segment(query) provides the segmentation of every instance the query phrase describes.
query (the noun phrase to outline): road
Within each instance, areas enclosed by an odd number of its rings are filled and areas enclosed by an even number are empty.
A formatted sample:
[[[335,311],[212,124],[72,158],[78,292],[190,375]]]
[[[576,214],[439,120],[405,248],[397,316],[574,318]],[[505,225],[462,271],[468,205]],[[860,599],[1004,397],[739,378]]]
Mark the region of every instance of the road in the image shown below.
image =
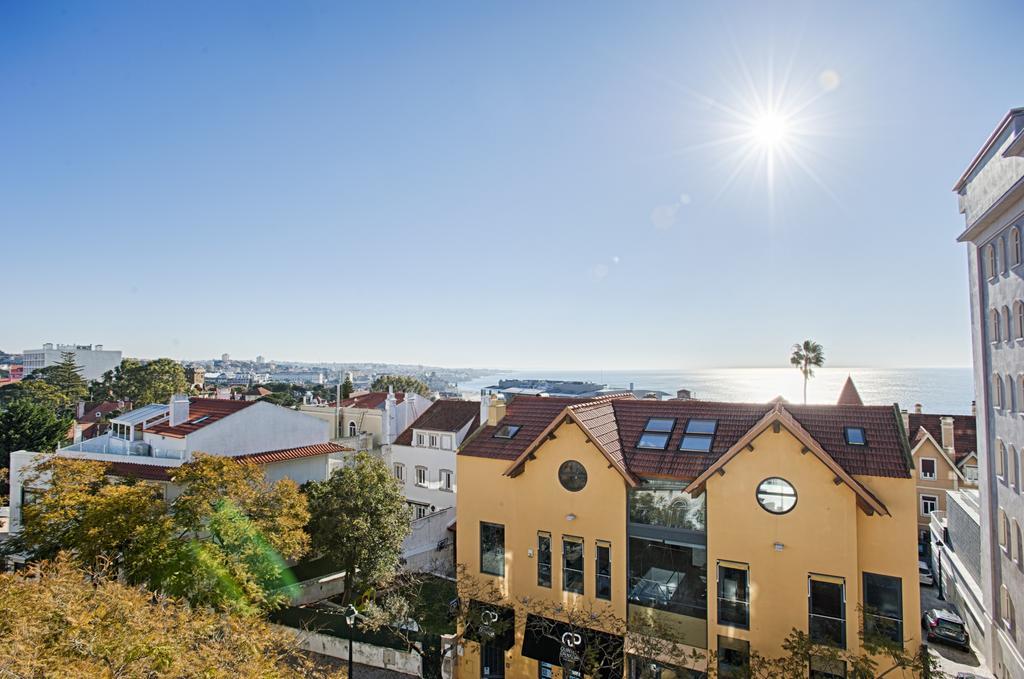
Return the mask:
[[[979,660],[978,655],[974,652],[969,653],[953,647],[937,643],[929,643],[929,648],[931,655],[939,660],[939,669],[950,678],[956,677],[958,672],[969,672],[980,677],[991,678],[995,675]],[[935,608],[948,610],[953,608],[947,601],[939,600],[937,587],[922,586],[920,590],[922,612]],[[917,620],[917,624],[920,624],[920,615]],[[911,624],[908,619],[907,623]]]

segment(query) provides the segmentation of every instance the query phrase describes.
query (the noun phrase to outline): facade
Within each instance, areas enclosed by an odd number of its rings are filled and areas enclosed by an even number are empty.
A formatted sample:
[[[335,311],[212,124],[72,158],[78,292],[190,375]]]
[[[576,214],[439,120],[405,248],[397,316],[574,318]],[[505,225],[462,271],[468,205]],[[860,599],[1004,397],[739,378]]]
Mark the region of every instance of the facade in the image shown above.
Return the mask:
[[[1021,525],[1024,520],[1024,499],[1021,495],[1020,456],[1024,441],[1024,264],[1021,241],[1024,224],[1024,109],[1013,109],[1003,118],[955,185],[960,211],[965,217],[966,229],[957,239],[967,245],[968,258],[975,388],[978,401],[977,429],[978,443],[981,588],[984,600],[988,664],[999,677],[1024,677],[1024,632],[1018,629],[1022,619],[1017,607],[1024,611],[1024,560],[1021,556]]]
[[[975,489],[978,485],[975,416],[926,414],[920,412],[910,413],[904,411],[902,415],[910,444],[915,467],[919,514],[919,540],[922,555],[930,554],[931,534],[931,512],[947,510],[947,491],[957,491],[963,488]]]
[[[319,418],[329,423],[333,439],[358,450],[379,451],[382,446],[389,444],[432,404],[430,400],[417,394],[400,392],[366,392],[341,401],[340,405],[336,403],[320,405],[300,405],[300,411]]]
[[[506,621],[507,634],[485,634],[469,628],[457,658],[461,677],[632,676],[639,667],[657,667],[656,677],[701,676],[707,663],[685,661],[686,651],[717,652],[720,677],[735,674],[752,651],[777,657],[791,628],[807,631],[816,641],[858,651],[862,605],[868,627],[915,652],[920,643],[917,556],[913,546],[917,530],[916,495],[910,453],[899,412],[894,406],[799,406],[776,402],[762,405],[680,400],[637,399],[629,393],[585,400],[520,396],[508,403],[493,398],[485,424],[463,444],[458,454],[457,547],[460,597],[470,602],[470,624],[482,629],[491,621]],[[614,661],[594,670],[595,649],[610,650]],[[843,676],[844,667],[818,667],[814,676]]]
[[[261,464],[269,482],[288,477],[300,484],[312,480],[324,480],[340,464],[347,449],[329,441],[329,429],[323,421],[267,402],[255,402],[175,396],[169,404],[147,405],[112,418],[107,432],[94,438],[82,440],[57,451],[55,455],[108,463],[111,475],[144,479],[162,487],[165,497],[174,497],[178,492],[171,480],[173,469],[192,459],[196,452],[235,458]],[[11,454],[10,477],[10,511],[12,531],[20,527],[21,504],[32,489],[23,487],[23,477],[39,453],[29,451],[18,451]]]
[[[935,510],[930,516],[932,566],[939,592],[946,600],[956,605],[958,613],[967,625],[973,645],[980,649],[988,648],[990,626],[986,622],[986,612],[981,584],[981,536],[980,497],[977,489],[946,490],[945,510]]]
[[[476,429],[480,420],[480,403],[460,400],[441,400],[434,403],[395,439],[394,443],[387,447],[386,457],[413,511],[413,518],[418,519],[447,508],[456,507],[456,451],[468,435]]]
[[[40,349],[31,349],[23,351],[24,374],[28,375],[35,370],[56,364],[60,362],[62,352],[71,352],[75,354],[76,364],[82,368],[81,376],[87,381],[92,381],[100,378],[106,372],[120,365],[122,358],[122,351],[104,350],[103,345],[91,345],[57,344],[47,343]]]

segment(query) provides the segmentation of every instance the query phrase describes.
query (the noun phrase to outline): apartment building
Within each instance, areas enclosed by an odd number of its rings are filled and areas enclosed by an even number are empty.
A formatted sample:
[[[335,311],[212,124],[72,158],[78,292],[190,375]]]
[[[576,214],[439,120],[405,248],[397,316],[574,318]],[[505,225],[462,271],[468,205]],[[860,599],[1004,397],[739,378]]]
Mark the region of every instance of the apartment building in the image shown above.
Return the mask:
[[[1019,628],[1021,618],[1017,608],[1024,606],[1024,570],[1020,527],[1024,519],[1024,499],[1021,495],[1020,455],[1024,442],[1024,253],[1021,242],[1024,225],[1024,107],[1007,112],[953,187],[967,228],[957,239],[967,245],[970,293],[973,356],[978,413],[976,425],[978,443],[981,588],[984,599],[987,663],[999,677],[1024,677],[1024,633]]]
[[[480,420],[480,403],[460,400],[440,400],[435,402],[387,447],[385,456],[413,511],[413,518],[417,519],[440,510],[455,506],[456,490],[456,451],[468,435],[478,427]]]
[[[172,498],[179,492],[171,480],[173,469],[189,461],[197,452],[230,457],[261,465],[269,482],[288,477],[299,483],[326,479],[337,465],[342,464],[347,448],[329,441],[329,426],[320,419],[266,402],[195,398],[178,395],[167,404],[150,404],[111,418],[106,434],[83,440],[56,451],[55,455],[107,463],[110,475],[143,479],[160,487],[165,497]],[[23,479],[39,453],[31,451],[18,451],[11,454],[10,473],[10,514],[12,532],[20,529],[21,505],[34,489],[23,486]]]
[[[792,628],[806,631],[815,641],[858,652],[860,623],[915,652],[920,643],[917,556],[917,500],[911,455],[896,406],[799,406],[777,400],[764,405],[682,400],[661,401],[624,394],[585,400],[520,396],[508,402],[492,398],[486,423],[463,444],[456,458],[459,485],[457,546],[459,595],[470,603],[471,619],[456,659],[460,677],[636,676],[641,666],[663,677],[701,676],[708,666],[683,662],[684,651],[716,652],[720,677],[738,672],[752,651],[776,657]],[[637,640],[653,634],[673,643],[676,655],[655,655]],[[818,665],[812,677],[845,677],[846,667]],[[614,650],[612,665],[591,666],[597,648]]]
[[[41,349],[28,349],[23,352],[24,373],[26,376],[35,370],[54,365],[60,362],[62,353],[70,352],[75,355],[76,364],[82,368],[81,375],[87,381],[97,380],[106,372],[120,365],[122,358],[122,352],[114,350],[104,350],[103,345],[54,344],[46,342]]]
[[[389,392],[363,392],[341,401],[320,405],[305,404],[299,407],[301,412],[318,417],[330,423],[333,438],[343,444],[361,450],[380,451],[381,447],[393,443],[398,435],[431,406],[431,400],[416,393]]]

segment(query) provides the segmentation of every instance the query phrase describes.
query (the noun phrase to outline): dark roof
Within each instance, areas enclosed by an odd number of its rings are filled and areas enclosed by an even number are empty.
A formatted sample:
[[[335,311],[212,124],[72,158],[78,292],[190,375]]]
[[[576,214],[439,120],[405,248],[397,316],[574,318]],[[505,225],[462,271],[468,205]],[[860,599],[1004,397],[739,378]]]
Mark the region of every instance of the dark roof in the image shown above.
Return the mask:
[[[115,411],[122,410],[126,408],[130,409],[130,406],[126,406],[124,402],[103,401],[98,403],[88,404],[81,418],[77,418],[77,422],[81,424],[93,424],[99,419]]]
[[[500,424],[518,425],[522,427],[512,439],[494,438],[496,426],[485,426],[464,443],[460,453],[477,457],[513,460],[526,450],[533,441],[562,411],[568,405],[582,403],[586,400],[566,397],[546,397],[522,395],[514,397],[507,406],[506,414]]]
[[[520,396],[512,402],[502,423],[523,425],[523,430],[512,440],[493,439],[494,427],[486,427],[464,446],[460,454],[514,460],[529,447],[530,443],[559,415],[564,407],[575,403],[574,412],[613,459],[621,459],[625,468],[634,475],[694,479],[711,465],[769,412],[777,404],[752,404],[686,400],[653,401],[624,398],[592,402]],[[909,462],[898,414],[895,406],[803,406],[787,404],[785,408],[793,417],[849,474],[907,478]],[[692,418],[717,420],[717,429],[710,453],[678,452],[686,421]],[[667,448],[663,450],[638,449],[636,444],[650,417],[676,418]],[[867,446],[852,446],[845,443],[846,426],[864,428]]]
[[[326,442],[307,446],[234,456],[232,459],[261,465],[352,450],[334,443]],[[171,475],[177,466],[165,466],[142,464],[127,462],[109,462],[108,471],[111,475],[157,481],[170,481]]]
[[[472,422],[470,432],[476,429],[479,423],[480,407],[480,402],[458,400],[439,400],[433,404],[405,430],[397,437],[394,443],[398,445],[412,445],[413,429],[417,429],[458,433],[468,422]]]
[[[253,405],[255,401],[220,399],[211,399],[194,397],[189,399],[190,403],[189,412],[189,419],[184,423],[173,427],[166,423],[158,424],[146,430],[151,433],[181,438],[230,415],[240,410]],[[207,418],[200,422],[195,422],[203,417]]]
[[[342,400],[341,405],[344,407],[352,407],[368,409],[378,408],[382,408],[387,398],[388,392],[369,392],[353,397]],[[402,403],[405,397],[404,392],[395,392],[396,403]]]
[[[841,406],[852,405],[860,406],[864,404],[854,383],[849,375],[841,391],[837,404]]]
[[[941,417],[953,417],[953,442],[955,454],[955,462],[959,463],[966,457],[977,450],[976,417],[972,415],[951,415],[910,413],[908,417],[909,421],[908,435],[915,444],[918,439],[919,430],[923,428],[931,435],[938,444],[942,446],[941,427]]]

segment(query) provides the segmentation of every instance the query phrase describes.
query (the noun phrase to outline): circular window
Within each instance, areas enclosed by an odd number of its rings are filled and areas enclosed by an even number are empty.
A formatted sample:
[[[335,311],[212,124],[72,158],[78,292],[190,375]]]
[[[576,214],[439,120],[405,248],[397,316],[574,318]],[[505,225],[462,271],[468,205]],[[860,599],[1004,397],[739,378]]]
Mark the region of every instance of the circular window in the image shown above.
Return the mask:
[[[562,486],[567,490],[574,492],[582,490],[585,486],[587,482],[587,472],[583,465],[577,461],[573,460],[565,461],[560,467],[558,474],[559,480]]]
[[[756,497],[758,502],[763,509],[774,514],[784,514],[792,510],[798,500],[795,488],[786,480],[776,477],[770,477],[761,482],[757,489]]]

